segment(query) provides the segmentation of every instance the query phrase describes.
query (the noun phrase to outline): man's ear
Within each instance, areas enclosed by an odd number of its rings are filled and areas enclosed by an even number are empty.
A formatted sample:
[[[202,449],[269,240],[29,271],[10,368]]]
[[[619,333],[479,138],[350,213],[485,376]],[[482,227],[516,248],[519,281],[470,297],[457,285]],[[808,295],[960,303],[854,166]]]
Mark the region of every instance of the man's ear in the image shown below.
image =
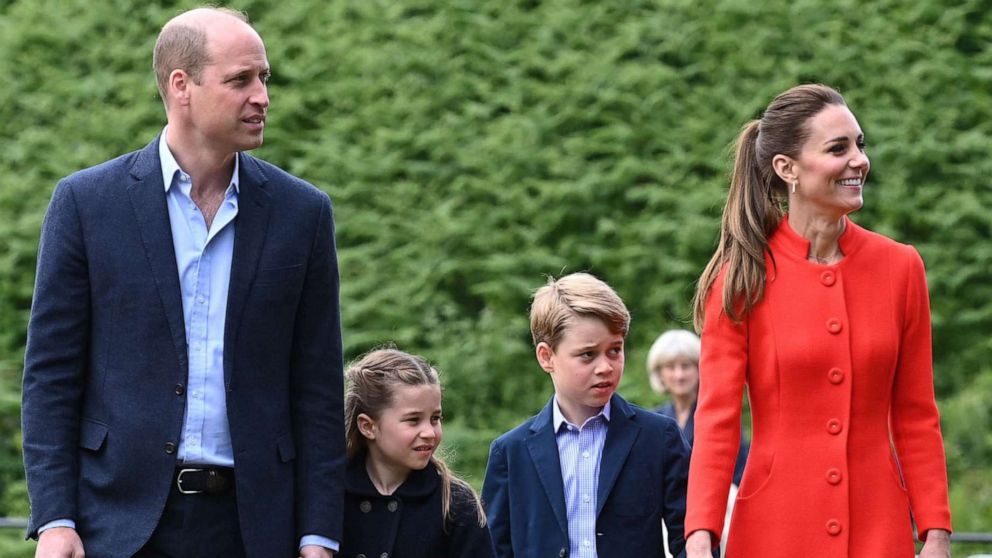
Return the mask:
[[[377,429],[375,421],[365,413],[360,413],[357,418],[357,423],[359,431],[367,440],[374,440],[376,437],[376,431]]]
[[[193,83],[191,76],[181,69],[175,69],[170,73],[168,81],[168,93],[171,98],[175,100],[178,105],[184,106],[189,104],[190,90]]]
[[[776,154],[772,160],[772,165],[775,172],[784,183],[791,184],[798,181],[798,163],[790,157],[782,154]]]
[[[553,360],[554,352],[548,343],[542,341],[536,346],[535,351],[536,357],[542,369],[549,373],[554,372],[554,365]]]

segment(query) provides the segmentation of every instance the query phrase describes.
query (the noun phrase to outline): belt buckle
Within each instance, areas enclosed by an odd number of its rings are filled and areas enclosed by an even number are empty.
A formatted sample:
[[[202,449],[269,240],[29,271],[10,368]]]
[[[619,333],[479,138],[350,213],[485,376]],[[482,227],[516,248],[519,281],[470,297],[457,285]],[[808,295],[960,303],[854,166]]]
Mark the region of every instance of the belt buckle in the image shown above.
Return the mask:
[[[176,481],[177,487],[180,493],[185,495],[200,494],[204,492],[203,490],[190,490],[184,489],[182,483],[182,479],[184,474],[190,472],[196,472],[202,470],[197,468],[184,468],[179,471]]]

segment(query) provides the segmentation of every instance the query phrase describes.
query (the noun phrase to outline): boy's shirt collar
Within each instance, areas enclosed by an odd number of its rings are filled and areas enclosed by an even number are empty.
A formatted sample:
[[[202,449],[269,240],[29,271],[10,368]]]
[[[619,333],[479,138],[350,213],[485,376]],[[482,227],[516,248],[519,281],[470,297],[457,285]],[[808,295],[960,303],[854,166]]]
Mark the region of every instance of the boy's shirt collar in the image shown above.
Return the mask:
[[[559,432],[564,424],[568,424],[579,430],[583,429],[589,423],[599,417],[603,417],[606,422],[610,422],[611,400],[606,403],[599,413],[589,418],[581,425],[571,425],[564,416],[561,410],[557,398],[556,394],[552,401],[552,416],[554,432]]]

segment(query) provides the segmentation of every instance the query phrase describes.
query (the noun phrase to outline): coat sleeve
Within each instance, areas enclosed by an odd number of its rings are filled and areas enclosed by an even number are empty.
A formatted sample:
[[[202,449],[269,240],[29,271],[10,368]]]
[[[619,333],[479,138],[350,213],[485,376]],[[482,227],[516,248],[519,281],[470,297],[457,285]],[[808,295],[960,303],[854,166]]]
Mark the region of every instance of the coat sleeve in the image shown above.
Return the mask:
[[[42,226],[34,295],[29,323],[22,392],[22,424],[24,461],[31,507],[28,537],[36,537],[38,527],[56,519],[77,519],[78,451],[82,394],[88,367],[91,317],[90,288],[84,233],[71,188],[64,180],[55,190]]]
[[[513,551],[510,527],[510,501],[508,467],[507,457],[499,439],[492,443],[483,486],[482,497],[495,550],[495,555],[499,558],[513,558]]]
[[[332,209],[327,195],[321,195],[319,216],[295,326],[291,372],[291,397],[293,430],[298,454],[295,473],[296,487],[297,536],[318,535],[340,542],[342,538],[345,462],[343,411],[343,361],[339,301],[339,281]]]
[[[928,529],[951,529],[951,519],[948,501],[946,461],[934,391],[932,360],[930,307],[924,265],[918,253],[912,249],[911,260],[906,279],[908,281],[898,363],[893,384],[891,419],[893,439],[908,492],[920,540],[925,540]]]
[[[488,525],[480,525],[476,499],[470,488],[452,482],[452,518],[449,524],[450,533],[447,556],[453,558],[495,558],[495,553]]]
[[[688,506],[685,524],[686,538],[699,529],[712,533],[714,546],[718,544],[723,528],[729,490],[740,443],[743,388],[745,384],[748,354],[747,317],[741,322],[735,323],[722,311],[725,268],[713,284],[705,305],[705,319],[701,340],[699,399],[694,417],[695,428],[688,486]]]

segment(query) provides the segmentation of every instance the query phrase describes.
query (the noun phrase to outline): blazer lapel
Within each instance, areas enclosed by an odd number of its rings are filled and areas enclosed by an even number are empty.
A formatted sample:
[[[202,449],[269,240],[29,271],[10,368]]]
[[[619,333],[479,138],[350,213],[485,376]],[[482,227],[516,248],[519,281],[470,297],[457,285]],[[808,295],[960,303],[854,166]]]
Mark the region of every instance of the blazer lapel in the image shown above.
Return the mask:
[[[559,456],[552,418],[552,405],[550,401],[537,417],[531,427],[531,436],[527,441],[528,449],[538,476],[561,530],[567,537],[568,529],[563,483]]]
[[[267,178],[253,158],[243,153],[239,153],[239,178],[238,213],[235,222],[235,236],[230,278],[225,329],[225,347],[224,356],[225,386],[230,388],[235,341],[244,309],[257,269],[268,227],[271,206],[269,193],[265,189]]]
[[[133,181],[127,188],[145,252],[163,307],[172,336],[177,358],[183,377],[187,375],[187,350],[181,291],[173,241],[158,149],[160,137],[156,139],[137,154],[135,162],[130,170]]]
[[[640,426],[630,419],[635,415],[622,398],[614,394],[611,400],[611,416],[600,465],[600,474],[597,495],[597,517],[601,511],[640,431]]]

